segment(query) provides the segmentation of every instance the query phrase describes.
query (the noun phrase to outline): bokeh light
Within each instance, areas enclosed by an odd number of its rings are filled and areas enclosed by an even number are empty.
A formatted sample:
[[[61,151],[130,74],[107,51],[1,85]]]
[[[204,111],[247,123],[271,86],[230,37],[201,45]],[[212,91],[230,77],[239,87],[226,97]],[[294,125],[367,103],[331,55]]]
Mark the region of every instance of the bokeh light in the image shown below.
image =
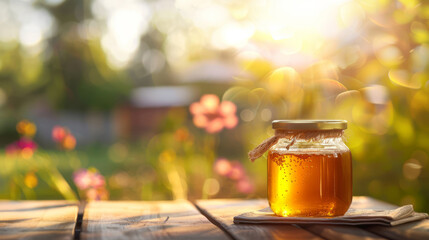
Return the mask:
[[[414,159],[410,159],[406,161],[403,166],[403,173],[405,178],[410,180],[414,180],[419,177],[422,168],[421,164],[418,160]]]

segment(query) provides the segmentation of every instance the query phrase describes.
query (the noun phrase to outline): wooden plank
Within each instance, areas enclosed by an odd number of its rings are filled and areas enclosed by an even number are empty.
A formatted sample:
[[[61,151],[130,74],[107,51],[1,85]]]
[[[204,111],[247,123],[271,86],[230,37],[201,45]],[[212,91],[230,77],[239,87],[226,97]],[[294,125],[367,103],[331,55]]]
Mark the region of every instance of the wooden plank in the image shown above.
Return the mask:
[[[196,204],[200,211],[210,219],[214,223],[229,233],[232,238],[239,239],[321,239],[321,238],[294,225],[282,225],[266,224],[262,225],[250,224],[233,224],[233,217],[235,216],[250,211],[261,209],[267,207],[267,200],[234,200],[230,199],[226,200],[219,199],[217,200],[198,200]]]
[[[228,239],[228,236],[220,229],[208,221],[192,204],[187,201],[181,201],[139,202],[124,202],[103,201],[88,203],[84,211],[82,227],[82,231],[80,235],[81,239],[186,239]]]
[[[363,239],[368,240],[375,240],[386,239],[373,233],[367,231],[359,227],[352,226],[338,225],[302,225],[301,223],[300,227],[309,231],[326,239],[331,239],[335,240],[338,239],[361,240]]]
[[[402,240],[403,239],[414,239],[418,240],[423,239],[429,239],[429,220],[423,220],[404,224],[393,227],[373,226],[364,228],[367,230],[390,239]]]
[[[60,201],[0,201],[0,239],[72,239],[78,210],[78,202]]]

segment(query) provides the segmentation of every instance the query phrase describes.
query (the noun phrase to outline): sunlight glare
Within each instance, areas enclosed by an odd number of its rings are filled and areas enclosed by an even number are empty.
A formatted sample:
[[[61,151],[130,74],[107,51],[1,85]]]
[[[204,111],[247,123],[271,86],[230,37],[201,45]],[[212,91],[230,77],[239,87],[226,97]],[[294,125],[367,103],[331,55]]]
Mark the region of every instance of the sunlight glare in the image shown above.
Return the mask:
[[[140,45],[140,38],[147,31],[150,12],[147,5],[142,2],[134,1],[130,0],[120,5],[111,4],[107,2],[96,2],[93,8],[94,14],[101,18],[106,18],[107,26],[107,30],[102,37],[102,46],[107,55],[108,60],[111,67],[120,69],[127,66],[128,63],[133,57]]]
[[[296,32],[300,32],[306,34],[317,32],[323,33],[336,27],[337,23],[336,17],[338,14],[340,5],[351,0],[327,0],[323,1],[315,0],[304,0],[300,1],[286,0],[274,0],[271,5],[272,18],[271,29],[271,33],[274,39],[279,39],[279,37],[290,37]],[[283,24],[283,28],[278,26],[279,22]]]

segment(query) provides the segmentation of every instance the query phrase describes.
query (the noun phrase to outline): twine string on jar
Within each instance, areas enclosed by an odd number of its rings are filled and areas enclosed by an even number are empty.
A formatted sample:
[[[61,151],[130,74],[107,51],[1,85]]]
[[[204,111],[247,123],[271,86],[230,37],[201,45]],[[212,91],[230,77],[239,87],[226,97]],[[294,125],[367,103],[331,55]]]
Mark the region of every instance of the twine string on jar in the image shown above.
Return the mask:
[[[285,138],[291,141],[286,147],[287,151],[295,143],[297,139],[302,139],[310,141],[315,141],[326,138],[331,138],[342,137],[344,130],[340,130],[336,129],[332,130],[291,130],[275,129],[275,135],[265,140],[260,144],[248,153],[249,159],[253,162],[264,154],[267,150],[278,142],[280,138]]]

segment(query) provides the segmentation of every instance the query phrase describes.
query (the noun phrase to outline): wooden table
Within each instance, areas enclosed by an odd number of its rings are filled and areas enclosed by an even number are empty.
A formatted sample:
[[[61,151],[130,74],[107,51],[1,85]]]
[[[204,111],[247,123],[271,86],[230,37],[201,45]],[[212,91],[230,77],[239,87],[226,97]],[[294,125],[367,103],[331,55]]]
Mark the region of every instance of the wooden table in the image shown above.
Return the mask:
[[[233,224],[233,217],[238,214],[267,207],[267,200],[218,199],[220,200],[200,200],[193,203],[184,200],[180,201],[158,201],[154,202],[138,201],[107,201],[84,203],[61,201],[0,201],[0,239],[399,239],[429,239],[429,220],[423,220],[393,227],[375,226],[363,226],[305,225],[263,224],[265,225]],[[383,208],[388,209],[396,206],[367,197],[355,197],[352,202],[357,206]]]

